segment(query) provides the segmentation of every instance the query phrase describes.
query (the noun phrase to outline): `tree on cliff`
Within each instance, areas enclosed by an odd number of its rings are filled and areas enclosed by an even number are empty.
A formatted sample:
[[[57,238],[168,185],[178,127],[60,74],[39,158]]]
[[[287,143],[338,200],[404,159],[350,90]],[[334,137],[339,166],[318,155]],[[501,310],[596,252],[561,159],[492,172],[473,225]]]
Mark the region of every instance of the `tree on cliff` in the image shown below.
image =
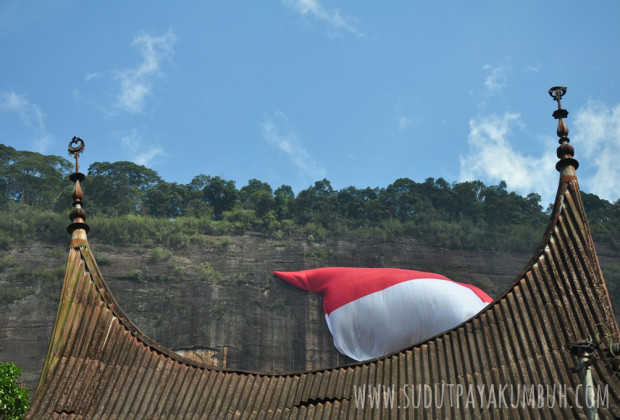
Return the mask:
[[[91,204],[90,209],[97,212],[107,213],[113,215],[122,215],[140,212],[144,206],[143,199],[148,190],[154,187],[162,181],[157,172],[142,165],[138,165],[133,162],[121,161],[112,163],[106,162],[96,162],[90,165],[88,171],[88,180],[84,186]]]
[[[11,147],[0,144],[0,207],[4,206],[11,201],[45,210],[55,210],[60,198],[70,190],[65,179],[71,168],[71,163],[64,158],[52,155],[44,155],[39,153],[26,151],[18,151]],[[61,199],[60,204],[65,203]]]
[[[214,210],[214,215],[217,220],[221,220],[223,212],[231,210],[238,200],[238,192],[235,186],[235,181],[222,179],[220,176],[211,177],[208,176],[204,177],[205,186],[203,190],[203,195],[204,199]]]
[[[22,373],[20,368],[14,363],[0,363],[0,419],[10,420],[23,418],[29,406],[29,401],[28,388],[21,387],[19,383]]]

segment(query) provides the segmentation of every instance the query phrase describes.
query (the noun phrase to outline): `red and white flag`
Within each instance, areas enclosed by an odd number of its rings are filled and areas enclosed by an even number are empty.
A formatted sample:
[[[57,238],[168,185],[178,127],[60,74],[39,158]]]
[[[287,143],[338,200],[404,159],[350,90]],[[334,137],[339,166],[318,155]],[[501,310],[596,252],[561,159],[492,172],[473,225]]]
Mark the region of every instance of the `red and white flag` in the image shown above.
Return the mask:
[[[389,354],[419,342],[458,325],[483,309],[492,299],[480,289],[474,286],[453,281],[439,274],[392,268],[360,268],[329,267],[295,272],[274,272],[278,277],[301,289],[322,295],[326,321],[338,351],[358,361],[367,360]]]

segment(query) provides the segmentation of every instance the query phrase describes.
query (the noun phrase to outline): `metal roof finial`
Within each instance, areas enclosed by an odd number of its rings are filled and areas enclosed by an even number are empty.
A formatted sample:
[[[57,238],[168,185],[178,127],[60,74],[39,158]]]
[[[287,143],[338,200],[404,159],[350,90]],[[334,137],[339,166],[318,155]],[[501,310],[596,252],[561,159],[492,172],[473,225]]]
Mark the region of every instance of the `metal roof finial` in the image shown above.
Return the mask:
[[[565,87],[559,86],[555,86],[550,89],[548,93],[551,95],[554,100],[558,102],[558,109],[561,109],[561,99],[566,93],[567,88]]]
[[[84,141],[80,138],[76,136],[74,136],[68,146],[68,151],[70,155],[74,155],[76,163],[76,167],[75,172],[79,174],[79,170],[78,159],[80,154],[84,151],[85,147]],[[77,145],[78,146],[73,146],[73,145]]]
[[[84,151],[85,147],[84,141],[78,137],[73,137],[68,147],[68,151],[70,155],[74,155],[76,163],[75,173],[71,174],[70,178],[74,183],[74,188],[72,194],[73,204],[73,208],[70,213],[69,217],[72,222],[66,230],[72,235],[72,243],[76,243],[82,240],[86,240],[86,235],[89,231],[89,226],[85,223],[87,216],[86,211],[82,208],[83,202],[83,193],[81,187],[81,183],[85,178],[84,174],[79,172],[79,162],[78,164],[79,155]]]
[[[554,118],[558,120],[557,134],[559,138],[560,145],[557,150],[557,156],[560,160],[556,165],[556,169],[561,172],[563,167],[567,165],[572,165],[576,170],[580,164],[573,158],[574,154],[574,148],[569,144],[570,140],[568,137],[569,130],[564,120],[568,115],[568,111],[562,108],[561,99],[566,94],[567,88],[562,86],[555,86],[548,91],[549,95],[558,103],[558,109],[552,113]]]

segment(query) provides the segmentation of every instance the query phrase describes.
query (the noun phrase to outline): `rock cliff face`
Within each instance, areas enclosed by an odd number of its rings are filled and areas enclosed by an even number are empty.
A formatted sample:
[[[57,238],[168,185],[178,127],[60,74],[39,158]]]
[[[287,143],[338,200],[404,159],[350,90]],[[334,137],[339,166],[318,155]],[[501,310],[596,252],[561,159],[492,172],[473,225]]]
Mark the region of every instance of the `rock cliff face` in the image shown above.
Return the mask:
[[[291,271],[328,266],[392,267],[438,272],[458,281],[478,285],[493,297],[498,296],[519,273],[531,257],[531,253],[517,254],[440,249],[428,247],[414,240],[380,243],[352,237],[332,238],[320,243],[309,242],[303,238],[276,240],[250,234],[227,237],[210,237],[199,246],[175,250],[141,247],[116,247],[97,243],[92,232],[90,241],[104,276],[121,307],[143,332],[163,345],[189,357],[219,366],[245,370],[279,372],[323,368],[353,362],[336,351],[324,320],[321,298],[290,286],[271,274],[272,270]],[[23,368],[24,385],[35,389],[44,359],[56,311],[67,244],[50,244],[36,243],[24,249],[14,250],[4,257],[0,275],[0,289],[4,290],[5,302],[0,307],[0,361],[14,361]]]

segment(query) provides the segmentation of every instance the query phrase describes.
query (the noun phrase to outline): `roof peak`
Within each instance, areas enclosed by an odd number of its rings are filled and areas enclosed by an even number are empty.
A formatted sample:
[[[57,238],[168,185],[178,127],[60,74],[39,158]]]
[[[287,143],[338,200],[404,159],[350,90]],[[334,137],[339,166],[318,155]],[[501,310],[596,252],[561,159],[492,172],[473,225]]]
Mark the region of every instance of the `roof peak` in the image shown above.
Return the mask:
[[[568,87],[560,86],[555,86],[548,91],[549,95],[558,103],[558,109],[552,114],[554,118],[558,120],[557,135],[559,138],[560,145],[557,150],[557,157],[561,160],[556,164],[556,168],[559,172],[563,172],[563,169],[568,166],[572,166],[575,170],[578,168],[579,164],[577,160],[573,159],[574,153],[574,147],[569,144],[570,140],[568,137],[569,130],[564,120],[568,115],[568,111],[562,108],[561,99],[566,93]]]
[[[79,155],[84,151],[85,147],[84,141],[78,137],[73,137],[68,146],[68,150],[69,154],[74,156],[76,164],[74,173],[70,175],[71,182],[74,182],[74,188],[72,194],[73,203],[72,204],[73,208],[69,215],[69,217],[72,222],[67,228],[68,233],[71,234],[71,245],[76,246],[75,242],[87,240],[87,234],[90,228],[85,222],[87,217],[86,211],[82,208],[83,202],[83,195],[81,183],[85,178],[84,174],[79,172]]]

